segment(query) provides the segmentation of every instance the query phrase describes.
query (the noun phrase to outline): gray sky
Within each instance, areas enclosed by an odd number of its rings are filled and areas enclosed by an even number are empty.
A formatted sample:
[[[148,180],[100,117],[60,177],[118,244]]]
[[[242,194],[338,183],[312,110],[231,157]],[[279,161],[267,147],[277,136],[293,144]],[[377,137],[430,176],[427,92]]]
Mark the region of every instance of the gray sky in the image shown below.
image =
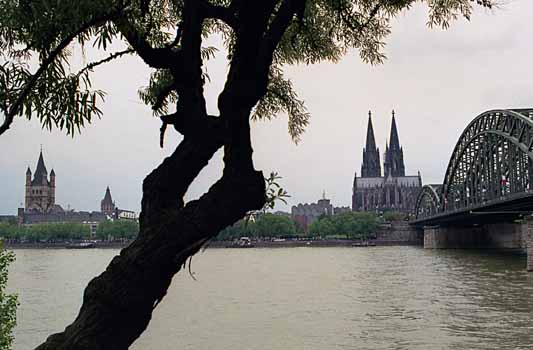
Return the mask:
[[[508,1],[495,11],[477,10],[471,21],[458,20],[446,31],[426,27],[427,12],[424,6],[416,6],[395,20],[392,34],[387,40],[387,61],[381,66],[371,66],[361,62],[356,52],[349,54],[338,64],[327,63],[311,66],[288,67],[286,71],[312,115],[311,123],[299,144],[294,146],[287,132],[286,115],[271,121],[254,123],[253,128],[254,157],[257,168],[265,172],[276,171],[283,177],[282,184],[291,195],[289,206],[278,205],[277,209],[289,211],[292,204],[317,201],[324,189],[335,206],[350,206],[354,170],[359,173],[366,130],[368,109],[372,110],[376,140],[382,153],[390,130],[391,110],[395,108],[400,140],[403,147],[407,173],[414,174],[420,169],[424,184],[441,182],[455,142],[468,122],[483,111],[495,108],[533,107],[532,72],[533,49],[530,44],[533,33],[533,26],[529,25],[533,11],[533,2],[526,0]],[[165,149],[161,150],[158,144],[160,123],[137,98],[137,88],[146,84],[149,71],[137,58],[127,58],[97,70],[93,77],[94,86],[108,91],[102,117],[73,138],[58,132],[42,131],[37,121],[16,119],[12,128],[0,138],[0,214],[14,214],[24,199],[25,172],[28,164],[34,172],[41,143],[47,168],[56,170],[56,203],[80,210],[99,210],[99,204],[108,185],[119,208],[139,211],[142,179],[173,150],[180,138],[173,131],[167,132]],[[216,96],[222,89],[226,63],[222,52],[208,66],[213,83],[207,88],[208,109],[216,114]],[[220,175],[222,154],[217,154],[190,189],[187,198],[192,199],[205,192]]]

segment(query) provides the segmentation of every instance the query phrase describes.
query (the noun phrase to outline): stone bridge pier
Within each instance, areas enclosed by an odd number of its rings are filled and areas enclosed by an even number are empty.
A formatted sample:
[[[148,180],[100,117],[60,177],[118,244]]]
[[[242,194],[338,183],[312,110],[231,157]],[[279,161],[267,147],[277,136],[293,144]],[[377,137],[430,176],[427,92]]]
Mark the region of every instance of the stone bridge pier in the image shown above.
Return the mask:
[[[504,223],[462,226],[426,226],[423,228],[424,248],[431,249],[474,248],[479,249],[504,249],[523,250],[527,252],[527,271],[533,271],[533,217],[523,222],[511,223]]]

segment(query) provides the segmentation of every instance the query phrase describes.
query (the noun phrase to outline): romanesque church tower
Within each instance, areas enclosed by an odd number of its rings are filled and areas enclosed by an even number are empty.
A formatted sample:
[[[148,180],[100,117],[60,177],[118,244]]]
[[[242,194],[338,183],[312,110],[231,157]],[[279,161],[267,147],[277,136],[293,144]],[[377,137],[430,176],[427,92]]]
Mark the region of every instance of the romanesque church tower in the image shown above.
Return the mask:
[[[48,179],[48,173],[44,162],[43,155],[41,150],[33,178],[32,177],[32,173],[29,167],[26,172],[25,193],[25,211],[31,211],[45,213],[49,211],[55,203],[55,173],[53,168]]]

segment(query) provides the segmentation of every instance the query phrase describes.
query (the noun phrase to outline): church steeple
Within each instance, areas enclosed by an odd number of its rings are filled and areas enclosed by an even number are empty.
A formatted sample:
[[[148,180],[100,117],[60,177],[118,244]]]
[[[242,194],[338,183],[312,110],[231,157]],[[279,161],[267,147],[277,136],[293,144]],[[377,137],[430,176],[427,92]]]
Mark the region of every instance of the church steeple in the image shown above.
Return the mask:
[[[375,138],[374,133],[373,126],[371,118],[371,111],[369,111],[368,124],[367,129],[366,146],[366,150],[375,150],[376,148]]]
[[[376,147],[376,145],[374,133],[371,116],[371,110],[369,113],[367,131],[366,146],[363,150],[363,162],[361,168],[361,177],[381,177],[381,169],[379,152],[379,148]]]
[[[109,187],[108,185],[103,200],[101,200],[101,212],[102,212],[107,215],[111,216],[114,214],[115,208],[115,203],[113,202]]]
[[[391,176],[394,177],[400,177],[405,176],[405,167],[403,157],[403,149],[400,145],[398,133],[395,118],[395,113],[393,109],[392,114],[391,128],[390,135],[390,140],[386,148],[384,166],[384,173],[385,177]]]
[[[390,135],[390,149],[393,150],[400,150],[400,146],[397,128],[396,126],[395,115],[395,113],[393,109],[392,114],[391,130]]]
[[[48,173],[45,165],[44,162],[42,151],[42,149],[41,149],[33,180],[33,185],[44,185],[48,184]]]

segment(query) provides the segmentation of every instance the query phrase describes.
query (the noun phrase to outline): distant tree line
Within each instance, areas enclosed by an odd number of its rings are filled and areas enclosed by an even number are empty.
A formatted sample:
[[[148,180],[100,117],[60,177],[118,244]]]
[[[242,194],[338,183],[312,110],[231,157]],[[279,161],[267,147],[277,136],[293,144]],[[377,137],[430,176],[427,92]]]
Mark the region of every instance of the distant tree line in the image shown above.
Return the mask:
[[[333,216],[322,216],[311,224],[308,229],[309,235],[317,237],[315,236],[334,238],[363,239],[368,239],[374,237],[379,224],[379,217],[373,213],[365,212],[346,212]]]
[[[117,220],[113,221],[103,221],[97,226],[96,237],[92,237],[90,227],[87,225],[79,223],[45,223],[21,226],[5,222],[0,222],[0,238],[7,240],[34,242],[46,242],[61,241],[78,240],[95,238],[103,240],[128,239],[134,238],[138,234],[139,228],[137,221],[125,220]]]
[[[259,215],[256,219],[244,219],[239,221],[235,224],[226,228],[220,232],[216,238],[218,240],[232,240],[243,236],[259,238],[285,238],[297,236],[297,228],[295,223],[290,217],[268,213]]]
[[[221,240],[232,240],[244,236],[255,238],[288,238],[297,237],[301,238],[352,239],[367,239],[374,236],[381,219],[376,215],[371,213],[347,212],[341,214],[329,216],[324,215],[312,223],[308,228],[307,233],[302,230],[290,217],[286,216],[271,214],[270,213],[259,215],[256,220],[242,220],[220,232],[216,239]]]
[[[384,212],[381,217],[384,221],[388,222],[397,221],[405,221],[410,219],[410,215],[406,213],[390,210]]]
[[[90,230],[89,226],[78,223],[46,223],[23,226],[14,225],[6,223],[0,223],[0,235],[3,239],[33,242],[44,241],[49,241],[76,240],[90,237]]]
[[[293,237],[308,238],[332,238],[368,239],[374,235],[379,223],[402,220],[406,220],[408,215],[393,211],[387,211],[379,217],[373,213],[357,212],[347,212],[332,216],[323,216],[308,226],[307,234],[288,216],[266,213],[257,215],[256,219],[244,219],[221,231],[215,239],[219,240],[232,240],[244,236],[255,238],[289,238]],[[131,220],[116,220],[114,221],[104,221],[99,224],[96,231],[96,236],[92,238],[89,226],[79,223],[45,223],[26,226],[18,226],[15,222],[5,221],[0,222],[0,238],[11,240],[34,242],[45,241],[58,241],[77,240],[94,238],[102,240],[109,240],[132,239],[136,237],[139,231],[139,223]]]
[[[117,220],[113,221],[104,221],[99,224],[97,228],[96,235],[97,238],[103,240],[126,239],[132,239],[136,237],[139,231],[139,225],[137,221],[129,220]]]

